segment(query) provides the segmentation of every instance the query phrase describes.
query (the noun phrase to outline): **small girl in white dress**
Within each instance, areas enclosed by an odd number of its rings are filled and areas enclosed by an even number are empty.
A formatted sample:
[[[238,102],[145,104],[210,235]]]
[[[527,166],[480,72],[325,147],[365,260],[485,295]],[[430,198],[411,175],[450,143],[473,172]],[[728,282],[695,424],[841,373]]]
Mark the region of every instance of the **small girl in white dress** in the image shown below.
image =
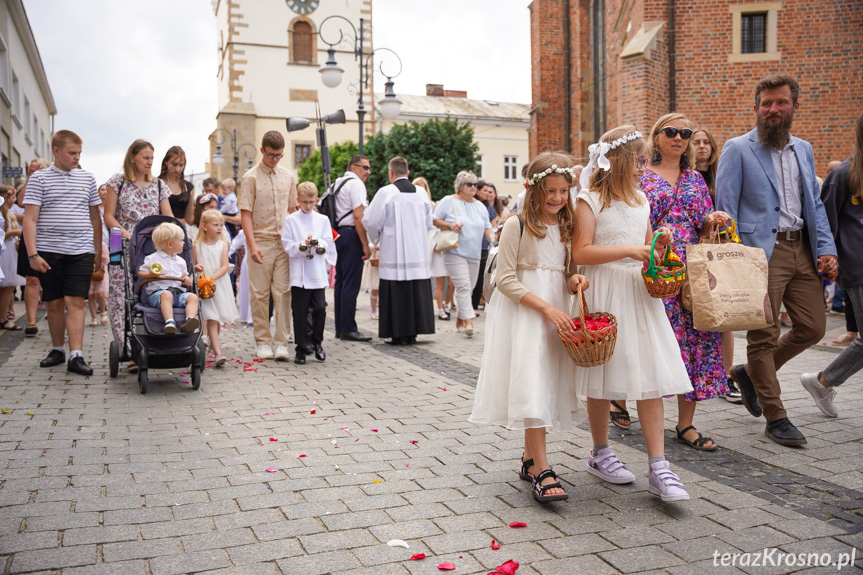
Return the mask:
[[[505,224],[500,239],[496,271],[497,287],[489,301],[482,363],[470,422],[501,425],[508,429],[524,431],[524,454],[518,476],[533,483],[533,498],[542,503],[568,498],[546,458],[546,432],[551,426],[570,431],[584,416],[584,409],[575,394],[574,380],[576,369],[558,338],[558,330],[573,328],[569,312],[572,304],[572,290],[580,284],[586,288],[589,282],[584,276],[573,275],[568,284],[566,277],[570,262],[570,245],[575,233],[575,218],[569,190],[573,184],[570,156],[558,153],[541,153],[528,167],[526,206],[519,217],[511,217]]]
[[[235,321],[238,315],[233,293],[228,275],[229,265],[228,257],[229,246],[222,237],[224,222],[223,215],[218,210],[212,209],[202,213],[200,220],[200,228],[194,242],[194,254],[197,271],[212,277],[216,287],[213,298],[201,299],[201,310],[205,325],[204,330],[209,337],[210,347],[215,357],[215,367],[221,367],[228,361],[220,352],[219,336],[221,324]]]
[[[649,458],[649,491],[664,501],[686,500],[690,497],[664,457],[664,429],[663,396],[685,393],[693,390],[662,300],[648,294],[641,275],[642,264],[657,255],[650,250],[654,234],[649,224],[650,205],[640,188],[640,180],[650,152],[640,134],[633,126],[623,125],[604,134],[599,143],[590,146],[590,162],[582,173],[576,208],[578,235],[572,246],[572,257],[594,286],[585,297],[589,310],[612,313],[618,321],[617,340],[613,356],[603,365],[578,370],[575,380],[578,394],[586,397],[594,448],[589,452],[588,471],[606,481],[616,484],[632,483],[636,478],[617,458],[608,443],[608,433],[610,400],[636,400]],[[669,245],[672,239],[670,231],[663,227],[657,245]]]

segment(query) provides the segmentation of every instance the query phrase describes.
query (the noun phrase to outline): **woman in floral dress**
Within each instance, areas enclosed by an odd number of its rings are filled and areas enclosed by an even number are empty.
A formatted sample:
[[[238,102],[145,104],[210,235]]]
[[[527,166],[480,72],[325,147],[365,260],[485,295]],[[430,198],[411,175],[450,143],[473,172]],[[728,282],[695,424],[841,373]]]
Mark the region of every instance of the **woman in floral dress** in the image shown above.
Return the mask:
[[[692,131],[685,116],[677,112],[661,117],[653,127],[648,143],[652,151],[650,162],[641,179],[641,186],[651,205],[651,225],[655,229],[661,226],[669,227],[673,234],[673,249],[685,261],[686,245],[698,243],[704,226],[709,223],[722,225],[731,220],[727,214],[715,211],[704,179],[694,168],[692,162],[694,154],[691,139]],[[700,450],[716,450],[716,444],[711,438],[702,436],[693,426],[696,402],[728,394],[719,333],[694,330],[692,313],[682,307],[679,297],[664,299],[666,311],[678,341],[683,361],[687,369],[694,391],[678,396],[678,420],[676,440]]]
[[[153,178],[151,171],[154,157],[154,147],[148,142],[138,139],[127,150],[123,167],[123,173],[117,173],[106,182],[107,194],[105,200],[104,220],[108,228],[119,227],[123,236],[127,240],[131,238],[134,226],[145,217],[158,214],[173,216],[169,200],[171,192],[161,180]],[[115,341],[122,345],[123,339],[125,309],[124,308],[125,291],[123,286],[124,276],[130,290],[132,289],[131,274],[123,271],[122,266],[109,265],[109,284],[108,307],[111,325]],[[130,362],[129,368],[134,371],[136,367],[134,362]]]

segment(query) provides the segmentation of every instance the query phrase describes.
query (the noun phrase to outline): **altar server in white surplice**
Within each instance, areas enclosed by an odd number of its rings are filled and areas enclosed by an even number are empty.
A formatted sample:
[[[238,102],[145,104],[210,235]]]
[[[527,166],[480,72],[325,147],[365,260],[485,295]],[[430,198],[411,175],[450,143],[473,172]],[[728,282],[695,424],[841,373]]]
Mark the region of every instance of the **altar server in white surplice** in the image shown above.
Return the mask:
[[[371,241],[380,239],[379,246],[379,338],[391,338],[392,345],[406,345],[415,343],[417,334],[430,334],[435,332],[433,301],[431,290],[428,242],[428,231],[433,225],[432,208],[425,191],[410,183],[407,159],[396,157],[390,161],[388,174],[391,184],[378,190],[363,217],[363,224]]]
[[[298,201],[300,209],[284,219],[281,235],[282,246],[289,257],[292,313],[296,348],[295,364],[306,364],[306,354],[313,353],[319,361],[324,361],[326,357],[322,344],[326,312],[325,288],[329,285],[328,266],[336,265],[337,255],[329,219],[313,210],[318,200],[318,190],[313,182],[303,182],[298,187]]]

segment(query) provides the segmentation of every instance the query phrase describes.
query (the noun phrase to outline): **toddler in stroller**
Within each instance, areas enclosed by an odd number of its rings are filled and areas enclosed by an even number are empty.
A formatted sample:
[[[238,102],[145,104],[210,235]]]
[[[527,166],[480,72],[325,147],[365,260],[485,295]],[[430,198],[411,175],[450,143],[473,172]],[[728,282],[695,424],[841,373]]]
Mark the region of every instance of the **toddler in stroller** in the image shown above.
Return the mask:
[[[206,350],[201,339],[199,301],[193,268],[191,243],[177,220],[168,216],[152,215],[137,223],[128,242],[123,241],[121,263],[126,279],[123,283],[125,298],[123,342],[112,341],[109,348],[110,376],[117,377],[120,362],[132,360],[138,365],[138,380],[141,393],[147,393],[148,369],[190,368],[192,389],[199,389],[206,360]]]
[[[185,320],[180,329],[183,333],[192,333],[201,326],[197,317],[198,307],[198,297],[185,289],[192,287],[192,277],[186,273],[187,263],[179,254],[183,251],[185,236],[183,230],[178,225],[166,222],[159,225],[152,231],[152,239],[156,251],[146,256],[138,271],[139,278],[151,282],[144,288],[149,306],[160,308],[165,321],[164,332],[168,334],[176,333],[177,327],[173,312],[174,307],[185,308]],[[181,278],[179,280],[169,278]]]

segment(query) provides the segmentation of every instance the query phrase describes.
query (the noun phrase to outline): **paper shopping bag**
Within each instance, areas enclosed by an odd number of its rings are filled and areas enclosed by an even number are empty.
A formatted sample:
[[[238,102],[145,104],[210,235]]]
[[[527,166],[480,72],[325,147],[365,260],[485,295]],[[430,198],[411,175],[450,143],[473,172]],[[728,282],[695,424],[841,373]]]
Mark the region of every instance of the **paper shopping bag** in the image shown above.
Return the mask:
[[[686,246],[688,272],[692,303],[693,323],[696,330],[717,332],[759,329],[774,324],[768,292],[768,262],[763,249],[746,246],[740,243],[702,243]]]

